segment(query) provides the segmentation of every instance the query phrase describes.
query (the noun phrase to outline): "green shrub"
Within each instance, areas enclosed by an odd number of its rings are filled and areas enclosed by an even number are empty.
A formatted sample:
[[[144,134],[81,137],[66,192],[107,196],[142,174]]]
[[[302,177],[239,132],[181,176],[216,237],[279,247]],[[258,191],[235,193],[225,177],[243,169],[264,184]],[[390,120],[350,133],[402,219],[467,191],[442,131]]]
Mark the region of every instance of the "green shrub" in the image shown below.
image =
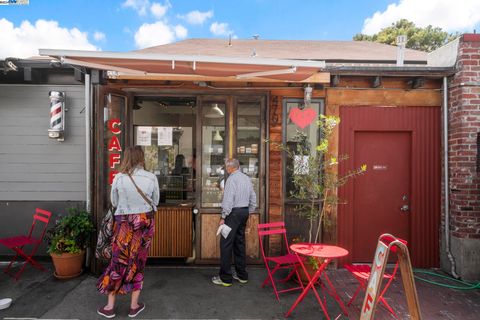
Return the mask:
[[[46,238],[48,242],[48,252],[57,254],[66,253],[78,253],[86,249],[89,244],[90,237],[95,228],[92,219],[92,215],[86,211],[74,208],[70,208],[68,214],[61,217],[56,221],[55,225],[47,231]]]

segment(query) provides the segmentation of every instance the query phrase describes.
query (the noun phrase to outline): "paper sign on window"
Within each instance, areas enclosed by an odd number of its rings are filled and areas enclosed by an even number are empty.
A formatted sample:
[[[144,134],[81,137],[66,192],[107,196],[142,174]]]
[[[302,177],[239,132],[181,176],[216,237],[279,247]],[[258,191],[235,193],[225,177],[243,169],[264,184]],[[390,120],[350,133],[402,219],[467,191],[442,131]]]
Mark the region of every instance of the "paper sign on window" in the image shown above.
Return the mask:
[[[295,155],[294,160],[294,174],[297,175],[301,175],[308,174],[309,171],[308,156],[300,155]]]
[[[173,128],[171,127],[157,127],[158,131],[158,145],[161,146],[172,146],[173,144]]]
[[[137,127],[136,128],[136,145],[143,146],[151,146],[152,127],[143,126],[139,126]]]

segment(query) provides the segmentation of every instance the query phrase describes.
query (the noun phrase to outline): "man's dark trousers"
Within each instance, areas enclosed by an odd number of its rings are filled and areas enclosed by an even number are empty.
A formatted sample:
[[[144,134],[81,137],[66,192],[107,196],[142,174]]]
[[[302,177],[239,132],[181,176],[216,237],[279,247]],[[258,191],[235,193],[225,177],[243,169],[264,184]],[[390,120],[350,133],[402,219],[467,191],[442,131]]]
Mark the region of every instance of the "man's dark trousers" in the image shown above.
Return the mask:
[[[225,224],[232,229],[226,239],[222,235],[220,240],[221,260],[220,277],[223,282],[228,283],[232,283],[231,261],[232,257],[232,252],[233,250],[235,269],[238,277],[243,280],[248,280],[248,274],[246,270],[246,264],[245,231],[249,215],[248,207],[243,208],[233,208],[230,214],[225,218]]]

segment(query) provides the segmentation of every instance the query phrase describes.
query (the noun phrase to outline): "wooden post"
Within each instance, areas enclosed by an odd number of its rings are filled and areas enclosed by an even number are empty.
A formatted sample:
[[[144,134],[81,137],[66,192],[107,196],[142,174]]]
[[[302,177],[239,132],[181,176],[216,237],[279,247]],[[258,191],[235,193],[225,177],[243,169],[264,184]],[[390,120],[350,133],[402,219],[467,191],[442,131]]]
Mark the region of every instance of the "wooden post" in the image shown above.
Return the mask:
[[[400,249],[397,255],[400,260],[399,261],[403,284],[407,300],[408,307],[411,319],[421,319],[420,307],[417,293],[414,280],[414,276],[413,271],[410,260],[408,249],[405,244],[401,243],[401,245],[396,245],[398,249]]]
[[[410,319],[417,320],[422,320],[421,315],[417,292],[415,287],[413,271],[407,246],[397,238],[387,234],[383,234],[379,238],[367,287],[364,300],[361,311],[360,320],[370,320],[374,318],[375,310],[379,300],[379,293],[389,253],[392,247],[395,246],[399,263],[404,288],[410,316]],[[385,235],[394,240],[387,244],[381,240]]]

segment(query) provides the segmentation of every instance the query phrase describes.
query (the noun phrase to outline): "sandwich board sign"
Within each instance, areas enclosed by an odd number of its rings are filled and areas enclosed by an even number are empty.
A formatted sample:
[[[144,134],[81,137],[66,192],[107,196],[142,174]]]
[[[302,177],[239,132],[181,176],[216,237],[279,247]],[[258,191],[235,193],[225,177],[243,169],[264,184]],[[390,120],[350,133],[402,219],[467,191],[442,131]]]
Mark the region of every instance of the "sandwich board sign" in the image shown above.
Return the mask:
[[[379,300],[380,290],[388,258],[389,253],[392,247],[395,246],[401,272],[403,285],[405,292],[410,315],[410,319],[417,320],[422,320],[421,316],[419,303],[414,281],[413,272],[410,260],[408,249],[404,242],[393,236],[388,234],[382,234],[379,238],[372,265],[371,272],[367,286],[359,320],[370,320],[374,318],[375,310]]]

